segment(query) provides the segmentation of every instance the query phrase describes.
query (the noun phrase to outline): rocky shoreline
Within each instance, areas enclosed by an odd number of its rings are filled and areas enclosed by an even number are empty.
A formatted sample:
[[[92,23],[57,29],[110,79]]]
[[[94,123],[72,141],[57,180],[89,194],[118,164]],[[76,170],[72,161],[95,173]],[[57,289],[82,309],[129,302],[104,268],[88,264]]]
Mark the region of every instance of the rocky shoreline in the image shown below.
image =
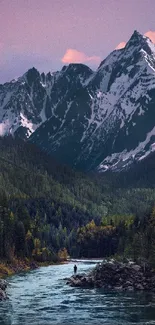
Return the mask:
[[[8,298],[6,293],[7,283],[4,279],[0,279],[0,301],[3,300],[9,299]]]
[[[90,288],[102,288],[106,290],[123,291],[151,291],[155,292],[155,270],[151,268],[148,264],[144,264],[140,265],[132,262],[123,263],[114,261],[108,262],[103,262],[95,267],[94,270],[87,274],[78,274],[71,277],[67,279],[67,284],[73,287]]]
[[[11,263],[9,263],[3,260],[4,261],[0,261],[0,301],[8,299],[6,292],[7,286],[8,285],[6,280],[5,279],[9,276],[20,273],[21,272],[26,272],[32,270],[34,270],[40,267],[52,265],[61,264],[67,263],[67,261],[59,262],[60,263],[46,262],[37,262],[33,260],[30,261],[26,260],[16,260]]]
[[[4,261],[0,263],[0,301],[8,299],[6,292],[7,286],[8,285],[6,280],[2,279],[5,278],[8,276],[21,272],[32,270],[38,268],[39,266],[36,262],[32,261],[30,262],[22,260],[17,260],[11,263],[8,263]]]

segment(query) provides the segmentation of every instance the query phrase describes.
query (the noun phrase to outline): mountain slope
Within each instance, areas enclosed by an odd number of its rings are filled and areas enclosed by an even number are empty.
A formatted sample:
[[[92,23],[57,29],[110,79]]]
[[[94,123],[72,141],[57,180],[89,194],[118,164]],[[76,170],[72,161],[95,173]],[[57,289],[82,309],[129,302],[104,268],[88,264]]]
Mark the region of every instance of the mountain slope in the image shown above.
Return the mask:
[[[96,72],[82,64],[72,64],[53,74],[41,74],[33,68],[15,82],[8,83],[0,86],[0,120],[6,132],[26,137],[56,159],[73,167],[84,170],[95,170],[104,171],[109,169],[116,170],[122,170],[135,161],[141,160],[155,150],[155,109],[155,45],[147,38],[135,31],[126,45],[124,49],[113,51],[100,65]]]
[[[151,175],[150,170],[146,170],[148,175],[148,184],[154,188],[146,188],[143,170],[148,164],[144,165],[144,161],[139,163],[141,166],[138,170],[134,189],[128,182],[135,174],[129,170],[125,173],[116,173],[108,172],[101,175],[97,174],[86,175],[72,170],[65,166],[55,163],[53,159],[30,143],[26,143],[20,139],[9,137],[0,138],[0,243],[0,259],[8,262],[15,263],[15,258],[22,259],[26,257],[31,261],[35,260],[40,262],[49,261],[58,261],[55,254],[59,253],[60,258],[67,254],[65,247],[70,255],[76,257],[102,257],[114,254],[135,253],[135,249],[143,244],[145,248],[148,236],[154,234],[154,211],[150,216],[155,198],[155,173]],[[154,239],[152,240],[150,250],[143,250],[153,262]],[[139,181],[144,183],[145,188],[135,188]],[[148,166],[154,169],[154,155]],[[138,256],[142,257],[138,249]]]
[[[52,217],[52,211],[53,201],[59,207],[67,206],[71,212],[72,219],[76,218],[76,212],[79,211],[81,224],[93,218],[97,221],[104,216],[121,215],[125,216],[142,212],[143,213],[153,205],[155,198],[155,180],[154,167],[155,153],[145,160],[137,163],[127,170],[126,172],[118,173],[109,172],[100,174],[96,173],[86,174],[75,171],[66,166],[59,164],[50,156],[41,151],[31,143],[26,143],[19,139],[15,139],[11,137],[0,138],[0,201],[2,201],[2,194],[4,191],[9,201],[16,205],[16,202],[21,202],[22,205],[30,201],[30,207],[32,215],[37,203],[42,214],[46,213],[55,220],[59,217],[63,221],[63,214],[60,210],[58,215]]]
[[[83,65],[75,65],[67,67],[63,67],[62,71],[53,73],[54,74],[48,73],[46,76],[44,73],[40,74],[35,68],[31,69],[21,77],[17,79],[0,86],[0,129],[1,135],[8,134],[15,134],[26,139],[28,137],[47,119],[55,115],[54,109],[62,100],[65,101],[66,94],[74,93],[77,90],[81,88],[86,78],[90,76],[92,72],[91,69]],[[74,80],[74,75],[77,75],[76,80]]]
[[[65,162],[82,169],[89,170],[97,168],[100,170],[105,170],[109,168],[116,169],[121,169],[125,167],[135,159],[141,159],[149,154],[154,148],[155,122],[154,124],[155,86],[155,47],[149,39],[140,35],[136,30],[124,49],[115,51],[105,60],[101,64],[98,70],[93,74],[89,78],[81,89],[70,95],[56,107],[55,112],[64,112],[62,119],[56,114],[44,123],[40,127],[31,137],[31,141],[38,144],[48,152],[54,154],[57,159],[61,159]]]

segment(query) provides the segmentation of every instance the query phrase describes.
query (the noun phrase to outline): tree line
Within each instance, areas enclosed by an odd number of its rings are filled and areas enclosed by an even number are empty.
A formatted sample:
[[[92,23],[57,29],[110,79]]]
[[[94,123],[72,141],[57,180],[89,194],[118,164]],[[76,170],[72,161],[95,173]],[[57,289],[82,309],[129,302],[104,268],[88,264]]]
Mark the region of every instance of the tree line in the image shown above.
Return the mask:
[[[10,260],[16,257],[34,259],[38,261],[54,261],[68,254],[75,257],[101,257],[115,255],[131,256],[136,259],[140,256],[154,261],[154,217],[155,213],[153,209],[155,198],[154,186],[155,182],[154,174],[150,170],[150,166],[153,166],[154,155],[149,158],[148,169],[146,162],[130,170],[120,174],[110,172],[100,175],[94,173],[86,174],[73,170],[66,166],[62,166],[49,156],[33,145],[11,137],[0,138],[0,258]]]

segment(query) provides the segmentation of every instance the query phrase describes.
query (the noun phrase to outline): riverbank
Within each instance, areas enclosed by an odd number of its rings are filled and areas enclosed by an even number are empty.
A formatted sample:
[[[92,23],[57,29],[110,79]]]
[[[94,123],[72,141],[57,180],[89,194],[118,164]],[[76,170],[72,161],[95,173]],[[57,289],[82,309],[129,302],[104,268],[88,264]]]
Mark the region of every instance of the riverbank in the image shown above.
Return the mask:
[[[23,259],[19,259],[15,258],[17,259],[13,259],[13,261],[9,262],[5,260],[0,261],[0,279],[24,271],[28,271],[36,269],[40,267],[48,266],[53,265],[59,265],[67,263],[69,263],[69,260],[60,260],[56,262],[48,261],[42,262],[38,262],[34,260]]]
[[[142,290],[155,292],[155,270],[151,268],[148,264],[142,265],[136,264],[132,262],[123,263],[112,260],[113,261],[105,262],[105,261],[95,267],[94,270],[87,274],[80,274],[73,276],[67,280],[67,284],[74,287],[89,288],[97,287],[102,288],[106,290],[125,291],[135,291]]]
[[[0,279],[0,301],[3,300],[9,299],[7,297],[6,290],[7,286],[7,282],[3,279]]]
[[[53,265],[57,265],[66,264],[70,262],[70,260],[66,260],[62,261],[63,260],[56,262],[49,261],[41,262],[37,262],[33,260],[23,259],[24,260],[19,259],[15,259],[11,262],[9,262],[5,260],[1,261],[0,262],[0,279],[4,278],[23,271],[28,271],[42,267]]]
[[[12,275],[16,273],[18,273],[22,271],[27,271],[29,270],[38,268],[40,266],[39,263],[36,262],[31,260],[31,261],[27,259],[22,259],[24,260],[19,259],[15,259],[11,262],[9,262],[5,260],[0,261],[0,278],[4,278],[4,277]]]
[[[37,262],[33,260],[23,259],[15,259],[11,262],[9,262],[5,260],[1,261],[0,262],[0,301],[2,300],[6,300],[7,298],[6,291],[7,285],[7,281],[4,279],[7,278],[9,276],[20,273],[21,272],[26,272],[37,269],[40,267],[44,267],[48,266],[65,264],[69,262],[67,261],[61,261],[55,262],[55,263],[51,261],[41,262]]]

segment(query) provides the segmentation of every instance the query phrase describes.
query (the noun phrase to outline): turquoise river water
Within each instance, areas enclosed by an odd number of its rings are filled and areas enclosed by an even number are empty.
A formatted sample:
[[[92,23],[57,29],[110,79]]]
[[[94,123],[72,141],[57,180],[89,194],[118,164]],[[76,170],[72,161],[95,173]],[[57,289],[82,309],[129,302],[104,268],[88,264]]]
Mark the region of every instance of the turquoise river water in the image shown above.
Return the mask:
[[[155,324],[155,296],[149,293],[127,293],[105,292],[101,289],[82,289],[69,287],[64,279],[72,275],[74,263],[68,263],[68,264],[44,267],[25,273],[18,274],[13,276],[8,279],[9,285],[7,289],[9,300],[4,302],[0,302],[0,325],[56,325],[60,324],[93,325],[103,324],[120,325],[137,324],[142,325],[151,325]],[[78,272],[87,272],[93,268],[96,262],[88,261],[79,261],[77,264],[78,268]]]

